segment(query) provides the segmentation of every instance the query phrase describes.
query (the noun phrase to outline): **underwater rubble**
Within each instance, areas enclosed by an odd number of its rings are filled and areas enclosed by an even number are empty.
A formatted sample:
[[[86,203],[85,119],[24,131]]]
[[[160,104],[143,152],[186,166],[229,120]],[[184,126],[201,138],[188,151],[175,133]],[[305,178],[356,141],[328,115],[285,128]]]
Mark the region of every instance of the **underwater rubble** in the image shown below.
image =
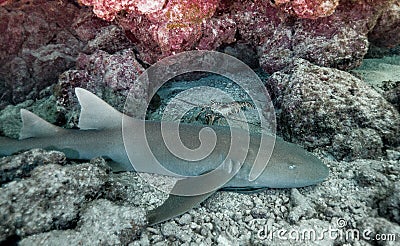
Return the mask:
[[[168,195],[146,183],[139,174],[127,172],[113,173],[102,157],[86,161],[68,160],[62,152],[35,149],[0,158],[0,244],[43,245],[67,244],[72,245],[211,245],[398,245],[400,241],[400,90],[400,2],[396,0],[353,0],[257,1],[243,0],[227,1],[213,0],[191,1],[137,0],[133,1],[45,0],[0,1],[0,135],[17,138],[21,125],[20,109],[25,108],[60,127],[78,128],[79,106],[73,90],[76,86],[88,89],[122,112],[127,94],[134,93],[136,102],[132,115],[146,104],[149,84],[134,85],[135,81],[149,66],[169,55],[188,50],[216,50],[238,57],[258,73],[267,88],[275,107],[278,126],[277,134],[286,140],[300,145],[319,157],[330,169],[329,179],[315,186],[287,189],[270,189],[257,193],[218,192],[197,207],[180,216],[158,225],[146,227],[146,212],[162,204]],[[176,93],[195,85],[206,84],[234,94],[239,104],[228,104],[232,109],[251,114],[251,106],[239,89],[214,76],[194,73],[159,90],[147,119],[159,120],[163,108]],[[218,114],[208,119],[210,105],[198,105],[185,122],[207,124],[225,124]]]

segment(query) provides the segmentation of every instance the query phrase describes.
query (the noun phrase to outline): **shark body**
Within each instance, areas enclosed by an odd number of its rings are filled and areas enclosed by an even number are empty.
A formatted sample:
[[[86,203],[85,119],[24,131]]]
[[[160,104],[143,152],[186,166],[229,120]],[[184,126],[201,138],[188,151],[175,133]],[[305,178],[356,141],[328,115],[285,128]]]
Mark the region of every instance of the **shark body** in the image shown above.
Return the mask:
[[[132,148],[126,148],[121,127],[122,117],[127,117],[113,108],[95,95],[78,87],[76,91],[81,107],[81,113],[79,123],[80,130],[66,129],[55,126],[26,110],[21,109],[21,116],[23,123],[19,140],[4,137],[0,137],[0,156],[11,155],[22,150],[37,148],[59,150],[65,153],[67,158],[76,159],[89,159],[100,156],[106,157],[112,160],[114,164],[113,168],[118,171],[136,171],[128,156],[131,151],[140,155],[143,150],[143,143],[137,141],[133,143]],[[248,180],[252,164],[256,157],[260,143],[260,135],[253,134],[250,139],[248,153],[244,162],[233,177],[220,188],[239,191],[254,190],[265,188],[285,188],[302,187],[317,184],[328,178],[329,170],[318,158],[296,145],[279,139],[272,139],[272,136],[265,136],[274,145],[271,157],[267,160],[268,164],[259,177],[252,181]],[[214,149],[207,158],[194,162],[189,162],[176,157],[162,144],[163,138],[160,129],[160,122],[146,121],[146,134],[148,143],[154,155],[163,165],[167,169],[182,175],[196,176],[215,170],[224,159],[229,151],[230,139],[230,131],[228,127],[211,126],[217,136],[218,140]],[[184,213],[198,204],[215,192],[216,190],[202,194],[191,196],[182,196],[170,194],[169,198],[159,207],[149,212],[147,216],[149,225],[158,223]],[[199,146],[199,132],[205,127],[200,125],[180,124],[179,132],[183,143],[192,149]],[[165,174],[152,167],[147,167],[142,163],[140,172]],[[140,121],[132,118],[127,119],[133,126]],[[186,184],[182,181],[178,181],[174,187]],[[140,162],[146,162],[145,158]],[[233,162],[236,160],[227,160]]]

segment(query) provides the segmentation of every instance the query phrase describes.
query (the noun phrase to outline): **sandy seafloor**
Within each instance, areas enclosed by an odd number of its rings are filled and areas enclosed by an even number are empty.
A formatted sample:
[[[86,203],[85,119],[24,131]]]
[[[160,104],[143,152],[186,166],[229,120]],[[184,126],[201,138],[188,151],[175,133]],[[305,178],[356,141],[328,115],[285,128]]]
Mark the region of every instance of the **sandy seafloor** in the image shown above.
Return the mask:
[[[145,212],[159,205],[166,199],[167,195],[149,185],[135,173],[111,173],[102,159],[96,159],[87,164],[64,159],[62,153],[36,150],[0,159],[3,183],[0,189],[0,207],[1,211],[0,234],[4,244],[39,245],[212,245],[400,245],[400,150],[388,149],[386,155],[375,159],[360,159],[349,162],[335,160],[324,152],[317,149],[314,154],[320,157],[330,169],[330,175],[326,181],[317,185],[303,188],[283,189],[270,189],[257,193],[246,194],[231,192],[217,192],[199,206],[181,216],[155,226],[143,227]],[[365,62],[358,72],[367,82],[374,83],[384,80],[399,80],[399,60],[382,63],[378,66],[373,64],[374,60]],[[4,181],[11,171],[25,173],[25,177]],[[36,168],[28,168],[29,164]],[[156,113],[152,117],[157,118]]]

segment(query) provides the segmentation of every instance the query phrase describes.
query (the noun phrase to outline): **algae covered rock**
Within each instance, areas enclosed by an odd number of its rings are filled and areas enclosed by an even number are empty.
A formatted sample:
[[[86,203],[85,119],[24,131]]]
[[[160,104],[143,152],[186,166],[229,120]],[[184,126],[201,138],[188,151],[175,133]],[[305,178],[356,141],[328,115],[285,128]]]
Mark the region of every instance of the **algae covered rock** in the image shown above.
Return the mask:
[[[112,54],[99,50],[89,55],[83,53],[78,56],[76,69],[69,70],[61,74],[58,82],[55,86],[55,95],[60,111],[66,115],[66,119],[68,127],[77,126],[80,107],[74,89],[80,87],[90,91],[103,99],[112,106],[123,113],[127,95],[132,92],[136,101],[132,105],[138,108],[145,107],[147,102],[147,94],[148,84],[143,84],[135,83],[136,80],[144,70],[140,63],[137,61],[135,53],[133,49],[125,49]],[[134,115],[135,109],[132,109],[131,113]]]
[[[377,23],[372,31],[369,35],[369,40],[374,44],[380,47],[394,47],[400,44],[400,0],[395,0],[390,3],[388,3],[388,7],[386,11],[383,11],[377,22]]]
[[[381,216],[393,222],[400,223],[400,212],[398,208],[399,208],[400,204],[400,183],[395,183],[389,190],[388,188],[388,193],[389,195],[379,203],[379,212]]]
[[[75,1],[46,1],[42,0],[32,1],[23,1],[9,1],[0,6],[0,28],[2,35],[0,35],[0,109],[10,104],[14,105],[29,99],[41,98],[40,91],[46,87],[57,83],[58,76],[65,71],[75,67],[79,52],[93,53],[99,50],[103,50],[113,53],[130,46],[130,42],[121,28],[95,17],[88,8],[83,8]]]
[[[360,77],[367,83],[384,96],[386,100],[394,105],[400,113],[400,55],[388,55],[378,58],[372,58],[364,59],[362,65],[356,69],[352,70],[355,75]]]
[[[72,165],[62,166],[58,164],[50,164],[36,167],[30,174],[30,178],[24,179],[20,181],[12,181],[0,187],[0,222],[0,241],[6,240],[9,236],[16,236],[23,237],[34,234],[56,229],[66,229],[75,227],[79,216],[79,209],[87,202],[99,195],[108,177],[108,171],[103,160],[96,163],[89,163],[77,165]],[[52,159],[51,152],[47,158]],[[47,153],[42,153],[43,157]]]
[[[275,73],[266,81],[278,113],[277,118],[278,129],[286,139],[299,143],[310,149],[320,148],[329,152],[335,157],[339,159],[376,158],[381,155],[384,146],[397,146],[399,142],[400,117],[396,109],[390,104],[377,92],[362,81],[346,72],[334,69],[316,66],[305,60],[299,59],[291,66],[279,72]]]
[[[81,42],[74,36],[74,32],[71,26],[75,18],[80,15],[80,8],[69,1],[47,1],[40,0],[36,1],[12,1],[7,5],[0,7],[0,29],[2,33],[0,36],[0,85],[1,83],[0,92],[1,96],[0,101],[0,109],[6,105],[20,103],[27,99],[33,99],[38,97],[39,91],[56,82],[59,74],[73,66],[78,52],[83,46]]]
[[[97,245],[101,244],[114,245],[126,245],[134,240],[139,236],[144,224],[144,211],[135,207],[123,206],[118,206],[107,200],[101,199],[89,203],[87,208],[82,210],[78,226],[73,230],[55,230],[48,232],[34,235],[26,238],[20,242],[20,245],[38,245],[44,243],[48,245],[57,245],[64,242],[68,242],[68,245]]]
[[[63,116],[61,112],[58,110],[55,97],[51,95],[52,91],[51,86],[39,92],[44,98],[37,100],[27,100],[23,102],[16,105],[9,105],[4,109],[0,111],[0,131],[2,135],[13,138],[18,138],[19,136],[20,128],[22,127],[22,123],[20,113],[20,109],[26,109],[34,113],[49,122],[60,126],[64,124]]]
[[[0,158],[0,185],[11,181],[20,179],[25,177],[29,177],[31,172],[35,168],[39,166],[43,166],[49,164],[55,164],[66,165],[66,158],[64,153],[56,151],[51,151],[47,152],[43,150],[39,149],[33,149],[22,153],[11,156]]]

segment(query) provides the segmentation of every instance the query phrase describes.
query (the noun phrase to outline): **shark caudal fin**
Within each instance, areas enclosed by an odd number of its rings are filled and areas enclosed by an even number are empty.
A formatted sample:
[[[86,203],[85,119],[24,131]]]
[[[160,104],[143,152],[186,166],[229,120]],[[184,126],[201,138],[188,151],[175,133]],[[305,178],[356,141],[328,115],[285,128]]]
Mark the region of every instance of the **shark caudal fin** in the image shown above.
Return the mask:
[[[60,127],[54,125],[48,122],[31,112],[25,109],[21,109],[20,114],[21,112],[22,123],[23,125],[21,129],[19,138],[20,140],[29,138],[38,137],[47,137],[56,135],[62,133],[67,130]]]
[[[83,130],[96,129],[108,129],[112,128],[121,127],[123,114],[115,109],[104,101],[92,93],[82,88],[75,88],[75,92],[78,98],[79,102],[81,106],[81,111],[79,121],[79,128]]]

